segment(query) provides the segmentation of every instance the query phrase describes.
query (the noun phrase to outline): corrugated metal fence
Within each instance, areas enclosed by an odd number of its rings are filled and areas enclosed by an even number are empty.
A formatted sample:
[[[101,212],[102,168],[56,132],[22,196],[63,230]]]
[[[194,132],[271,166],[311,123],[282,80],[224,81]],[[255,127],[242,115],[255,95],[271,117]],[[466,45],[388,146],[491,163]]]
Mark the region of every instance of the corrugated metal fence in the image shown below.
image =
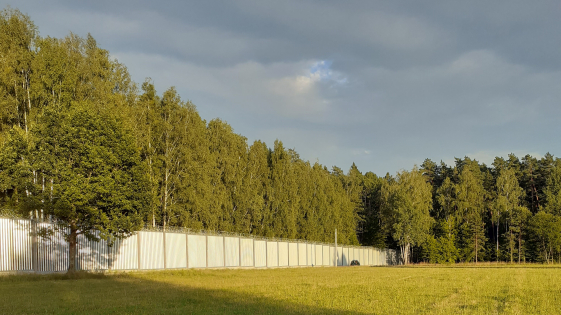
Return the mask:
[[[398,258],[395,250],[381,249],[370,247],[340,246],[335,249],[334,244],[313,243],[304,241],[256,238],[239,235],[218,235],[207,233],[148,231],[141,231],[128,238],[119,240],[110,246],[104,241],[90,241],[79,234],[77,245],[77,269],[82,270],[139,270],[189,268],[229,268],[234,267],[265,268],[307,266],[334,266],[336,260],[338,266],[348,266],[352,260],[358,260],[360,264],[376,266],[398,264]],[[65,229],[53,229],[54,225],[49,223],[39,223],[29,220],[0,218],[0,271],[49,273],[67,270],[69,261],[68,256],[68,244],[63,237]],[[42,229],[50,230],[49,237],[37,236],[36,232]]]

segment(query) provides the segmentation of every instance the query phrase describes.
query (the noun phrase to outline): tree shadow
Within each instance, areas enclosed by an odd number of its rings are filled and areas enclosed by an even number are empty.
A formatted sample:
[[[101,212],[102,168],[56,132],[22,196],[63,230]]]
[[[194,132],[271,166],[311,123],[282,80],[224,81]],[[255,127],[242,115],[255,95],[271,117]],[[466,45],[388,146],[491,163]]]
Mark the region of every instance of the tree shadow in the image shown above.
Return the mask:
[[[46,275],[10,276],[0,277],[0,313],[5,314],[42,313],[73,314],[81,313],[96,314],[132,313],[170,314],[368,314],[355,311],[332,309],[324,306],[331,301],[309,301],[305,304],[296,302],[294,298],[284,298],[261,296],[256,294],[242,293],[238,290],[230,289],[212,289],[198,287],[184,283],[151,280],[141,274],[132,273],[128,274],[111,275],[79,273],[71,277],[64,275]],[[315,297],[312,291],[309,296]]]
[[[0,218],[0,265],[0,271],[15,272],[32,272],[43,273],[62,272],[68,270],[69,260],[69,247],[64,234],[68,232],[66,228],[57,226],[51,223],[36,222],[25,219],[14,219]],[[76,266],[78,270],[87,270],[94,271],[115,269],[116,266],[123,270],[132,269],[138,269],[137,254],[127,259],[122,258],[118,261],[119,257],[126,256],[119,254],[127,240],[117,240],[110,247],[105,240],[89,240],[83,235],[79,235],[77,241],[77,249]],[[93,234],[99,237],[99,231]]]

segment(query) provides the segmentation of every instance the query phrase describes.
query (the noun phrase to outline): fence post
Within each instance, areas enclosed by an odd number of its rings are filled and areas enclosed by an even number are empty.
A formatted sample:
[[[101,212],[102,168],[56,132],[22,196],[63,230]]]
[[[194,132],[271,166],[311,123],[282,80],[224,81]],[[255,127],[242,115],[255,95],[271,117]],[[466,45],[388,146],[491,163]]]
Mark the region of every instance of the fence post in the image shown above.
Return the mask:
[[[297,244],[297,266],[300,266],[299,255],[299,250],[300,244],[299,242],[295,243]]]
[[[208,246],[208,235],[205,231],[205,238],[206,246],[205,244],[206,252],[206,267],[207,269],[209,265],[208,260],[208,251],[209,253]]]
[[[225,236],[223,236],[223,267],[226,267],[226,247]]]
[[[186,236],[186,268],[189,268],[189,253],[188,248],[189,250],[188,243],[188,234],[189,236],[188,232],[190,231],[187,231]]]
[[[255,268],[256,265],[255,260],[256,256],[255,247],[255,238],[252,238],[253,244],[253,267]]]
[[[277,239],[277,267],[280,267],[280,255],[279,242]]]

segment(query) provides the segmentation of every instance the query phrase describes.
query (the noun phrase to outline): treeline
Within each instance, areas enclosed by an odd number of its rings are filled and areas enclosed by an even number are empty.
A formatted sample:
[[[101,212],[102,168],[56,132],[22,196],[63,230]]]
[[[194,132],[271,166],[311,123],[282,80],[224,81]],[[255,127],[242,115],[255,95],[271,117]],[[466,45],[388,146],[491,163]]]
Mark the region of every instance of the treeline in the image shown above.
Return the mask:
[[[139,86],[132,81],[125,66],[110,58],[109,52],[100,48],[92,37],[82,38],[73,34],[61,39],[40,36],[32,21],[17,10],[5,9],[0,13],[0,211],[20,216],[53,219],[70,227],[69,241],[73,245],[78,234],[94,237],[90,232],[98,229],[104,238],[125,237],[144,225],[227,231],[271,237],[298,238],[332,243],[337,228],[339,243],[399,248],[404,261],[443,263],[491,261],[522,262],[561,262],[561,161],[549,154],[539,159],[531,156],[496,158],[490,167],[469,158],[457,159],[453,166],[426,160],[418,168],[380,177],[371,172],[362,174],[354,164],[347,173],[335,166],[331,169],[302,160],[297,153],[276,140],[272,148],[259,140],[251,144],[219,118],[207,122],[201,118],[193,104],[182,100],[173,87],[159,95],[149,79]]]
[[[438,164],[428,159],[418,168],[382,178],[370,173],[362,175],[356,170],[351,170],[351,177],[362,192],[361,214],[365,220],[360,223],[359,238],[361,243],[401,248],[404,261],[441,263],[492,261],[515,262],[561,262],[561,160],[548,153],[540,159],[527,155],[520,159],[511,153],[507,159],[497,157],[490,167],[468,157],[455,160],[455,165],[449,166],[442,162]]]
[[[249,145],[246,138],[235,133],[231,126],[217,118],[208,122],[202,119],[191,102],[182,100],[173,87],[159,95],[149,79],[139,87],[131,79],[126,67],[110,57],[109,52],[99,47],[91,35],[84,39],[72,33],[64,38],[41,37],[29,17],[9,7],[0,13],[0,54],[1,60],[0,93],[0,206],[3,212],[14,212],[19,215],[54,219],[71,227],[76,235],[96,228],[108,235],[124,235],[146,224],[235,232],[272,237],[299,238],[315,241],[332,242],[337,227],[339,243],[358,244],[356,229],[360,218],[357,212],[358,192],[348,185],[348,177],[338,167],[331,172],[324,166],[302,160],[294,150],[286,148],[277,140],[272,149],[259,140]]]

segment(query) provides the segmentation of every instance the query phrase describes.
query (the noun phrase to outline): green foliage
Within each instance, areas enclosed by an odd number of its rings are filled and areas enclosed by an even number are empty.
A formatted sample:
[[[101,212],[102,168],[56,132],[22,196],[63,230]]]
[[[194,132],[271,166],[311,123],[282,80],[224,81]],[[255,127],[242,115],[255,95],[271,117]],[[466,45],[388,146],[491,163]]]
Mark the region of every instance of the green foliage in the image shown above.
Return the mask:
[[[546,180],[546,185],[544,190],[544,194],[547,201],[548,201],[544,208],[545,211],[554,214],[558,216],[561,215],[561,160],[556,160],[551,167],[549,171],[549,175]]]
[[[431,185],[427,183],[421,172],[415,167],[411,172],[403,171],[397,174],[395,181],[385,183],[382,188],[383,212],[384,224],[388,227],[393,238],[398,244],[401,250],[402,259],[405,264],[409,263],[409,252],[412,246],[422,243],[426,238],[433,220],[430,216],[429,212],[432,207],[432,202]]]
[[[144,224],[226,231],[273,237],[300,238],[331,243],[337,228],[339,243],[401,248],[404,260],[445,263],[489,260],[550,262],[561,254],[558,234],[561,212],[561,160],[548,153],[540,159],[527,155],[520,159],[511,153],[507,158],[497,157],[490,167],[468,157],[456,158],[453,166],[425,159],[420,168],[380,177],[371,172],[362,173],[354,163],[346,172],[335,166],[330,170],[323,165],[302,160],[295,150],[287,148],[278,139],[271,148],[259,140],[251,144],[221,119],[203,121],[192,102],[184,101],[172,87],[159,96],[149,78],[138,88],[122,64],[110,58],[109,52],[99,47],[91,34],[84,38],[71,33],[64,38],[40,37],[31,19],[17,10],[8,8],[0,13],[0,212],[41,219],[54,219],[73,227],[73,231],[91,236],[92,229],[100,229],[104,238],[124,237]]]
[[[464,167],[459,176],[459,182],[455,187],[455,192],[456,198],[455,203],[457,207],[457,215],[459,226],[460,242],[463,243],[461,254],[462,261],[473,261],[477,262],[480,255],[484,249],[484,245],[486,241],[485,226],[483,219],[483,215],[485,208],[485,191],[483,187],[483,182],[478,175],[479,169],[475,167],[475,175],[472,171],[473,168]]]
[[[511,168],[503,168],[500,172],[496,182],[497,195],[494,207],[494,217],[499,227],[501,218],[504,218],[504,222],[507,228],[504,235],[507,240],[507,250],[511,263],[514,258],[517,235],[521,238],[528,216],[528,210],[524,207],[520,206],[521,199],[523,195],[523,190],[519,185],[516,176],[515,170]],[[521,243],[519,241],[518,252],[522,253]]]
[[[279,140],[271,150],[260,140],[249,146],[245,137],[235,134],[231,126],[218,119],[207,122],[201,119],[194,105],[183,101],[173,87],[159,96],[149,79],[144,82],[139,93],[124,66],[111,59],[108,51],[101,49],[90,34],[85,39],[71,33],[65,38],[38,37],[36,28],[28,17],[13,9],[5,9],[0,16],[1,41],[0,112],[0,200],[3,213],[16,208],[22,215],[37,218],[51,218],[72,228],[70,239],[81,233],[90,236],[92,229],[100,229],[104,238],[124,237],[144,224],[183,227],[332,242],[334,230],[338,228],[340,244],[358,244],[356,232],[360,218],[359,199],[362,192],[361,175],[355,167],[346,175],[336,169],[332,174],[323,166],[301,160],[294,150],[284,148]]]
[[[114,237],[126,237],[140,228],[146,201],[144,169],[133,138],[123,127],[118,118],[108,113],[98,112],[86,104],[78,104],[68,111],[62,112],[47,109],[41,120],[42,124],[31,130],[34,143],[27,158],[33,162],[32,168],[35,175],[28,187],[31,193],[26,199],[28,208],[40,209],[47,215],[51,215],[59,222],[89,237],[95,237],[91,233],[94,229],[100,231],[103,238],[110,240]]]
[[[544,211],[540,211],[529,220],[529,240],[532,245],[531,247],[535,258],[540,262],[551,263],[555,261],[555,257],[561,257],[561,218],[553,214]]]

